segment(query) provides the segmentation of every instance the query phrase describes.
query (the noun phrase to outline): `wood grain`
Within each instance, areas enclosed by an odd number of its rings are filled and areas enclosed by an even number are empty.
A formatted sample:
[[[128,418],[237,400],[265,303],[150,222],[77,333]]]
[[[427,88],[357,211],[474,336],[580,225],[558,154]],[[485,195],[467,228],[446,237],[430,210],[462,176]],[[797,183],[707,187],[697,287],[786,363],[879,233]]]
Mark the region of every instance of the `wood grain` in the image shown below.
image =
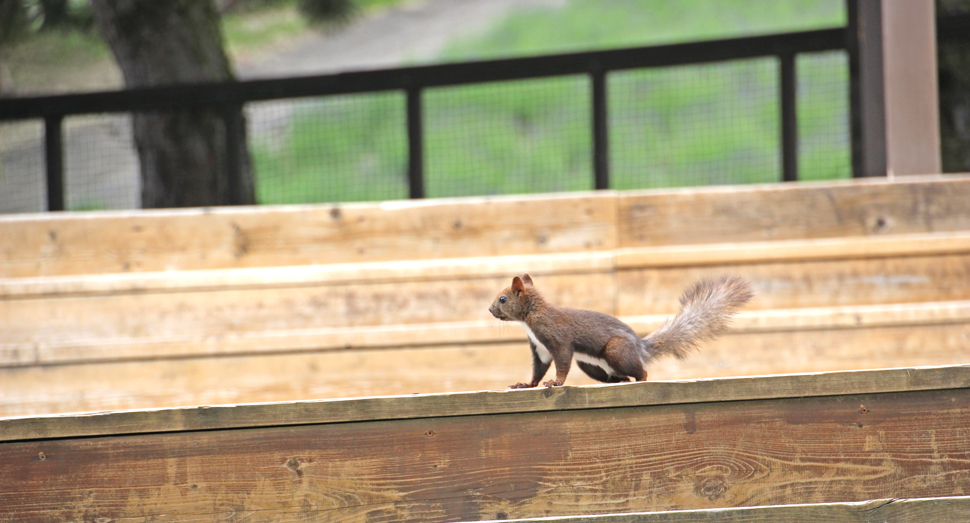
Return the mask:
[[[302,265],[447,258],[470,256],[518,255],[615,249],[615,198],[613,193],[572,193],[560,195],[446,199],[356,204],[110,212],[67,213],[0,217],[0,278]]]
[[[15,442],[0,445],[0,503],[9,519],[27,523],[59,520],[147,518],[157,521],[208,521],[214,519],[368,521],[446,521],[808,503],[852,502],[895,496],[916,498],[962,495],[970,478],[970,389],[959,389],[642,406],[483,415],[111,437]]]
[[[770,506],[617,514],[604,514],[589,516],[573,516],[546,518],[534,518],[511,520],[515,522],[572,523],[772,523],[783,521],[839,523],[920,523],[930,521],[942,523],[963,523],[970,520],[970,497],[964,496],[917,499],[899,499],[891,498],[861,502]]]
[[[970,230],[970,178],[945,175],[904,177],[864,181],[757,185],[622,193],[618,195],[618,247],[658,246],[843,237]]]

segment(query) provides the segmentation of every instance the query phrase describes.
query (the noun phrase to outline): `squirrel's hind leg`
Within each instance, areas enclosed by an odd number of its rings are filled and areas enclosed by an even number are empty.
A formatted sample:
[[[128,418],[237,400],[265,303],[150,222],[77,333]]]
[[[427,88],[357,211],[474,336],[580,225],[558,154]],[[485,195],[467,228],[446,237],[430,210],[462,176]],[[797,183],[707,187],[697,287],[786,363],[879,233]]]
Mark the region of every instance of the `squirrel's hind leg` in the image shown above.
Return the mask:
[[[641,351],[638,344],[639,340],[635,341],[626,336],[613,336],[606,344],[603,351],[603,356],[609,366],[623,379],[617,381],[625,381],[628,377],[638,381],[646,381],[647,373],[640,355]]]

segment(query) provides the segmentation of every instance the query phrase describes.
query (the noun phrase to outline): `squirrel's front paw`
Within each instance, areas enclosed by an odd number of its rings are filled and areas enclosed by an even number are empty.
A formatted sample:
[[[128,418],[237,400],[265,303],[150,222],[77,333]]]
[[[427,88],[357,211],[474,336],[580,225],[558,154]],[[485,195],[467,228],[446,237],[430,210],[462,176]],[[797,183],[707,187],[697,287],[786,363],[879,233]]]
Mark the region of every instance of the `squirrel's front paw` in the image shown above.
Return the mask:
[[[559,380],[550,380],[543,383],[543,386],[547,387],[551,387],[562,386],[563,382]]]
[[[532,388],[536,386],[534,384],[524,383],[520,382],[509,386],[510,389],[517,389]]]

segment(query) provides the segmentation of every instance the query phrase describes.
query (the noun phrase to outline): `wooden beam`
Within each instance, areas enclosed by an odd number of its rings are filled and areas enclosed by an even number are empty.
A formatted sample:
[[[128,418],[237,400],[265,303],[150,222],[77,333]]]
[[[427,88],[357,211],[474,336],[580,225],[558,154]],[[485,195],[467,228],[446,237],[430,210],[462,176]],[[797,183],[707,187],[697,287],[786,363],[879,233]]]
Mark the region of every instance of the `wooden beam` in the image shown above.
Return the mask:
[[[0,278],[304,265],[515,254],[519,255],[611,249],[615,247],[615,199],[613,194],[573,194],[499,197],[329,205],[101,212],[8,216],[0,217]]]
[[[717,265],[795,261],[902,257],[970,253],[970,232],[957,231],[923,234],[906,234],[853,238],[831,238],[628,248],[612,250],[536,255],[478,257],[256,268],[198,270],[0,279],[0,299],[8,299],[161,292],[261,289],[340,284],[427,282],[487,278],[506,278],[526,272],[539,277],[561,274],[590,274],[637,268]]]
[[[939,173],[941,169],[936,53],[935,12],[933,0],[914,0],[902,2],[887,0],[851,0],[849,4],[850,68],[852,79],[853,135],[859,139],[852,145],[855,176],[877,176]]]
[[[244,353],[390,347],[423,347],[454,343],[509,342],[508,335],[495,335],[497,325],[485,309],[497,292],[508,285],[508,275],[532,272],[546,296],[554,303],[626,316],[673,314],[682,290],[698,279],[732,272],[751,280],[758,295],[746,310],[782,309],[784,316],[800,315],[786,309],[841,306],[858,307],[970,300],[970,236],[962,232],[847,239],[802,240],[684,247],[640,248],[606,252],[345,265],[136,274],[9,279],[0,282],[0,366]]]
[[[458,346],[471,350],[481,350],[494,344],[525,342],[524,332],[517,327],[494,320],[400,325],[281,330],[196,336],[190,334],[133,338],[49,341],[43,344],[35,342],[10,342],[0,346],[0,367],[44,366],[159,359],[177,359],[214,356],[250,356],[260,354],[394,349],[422,349]],[[970,301],[935,302],[789,309],[742,310],[732,322],[732,333],[758,335],[777,332],[814,332],[825,330],[836,332],[846,329],[869,329],[879,327],[913,327],[970,324]],[[620,316],[644,337],[658,327],[669,314]],[[873,361],[871,367],[885,366]]]
[[[32,364],[100,360],[374,347],[423,346],[457,342],[474,343],[506,340],[508,335],[496,335],[494,328],[521,335],[519,327],[496,322],[486,310],[497,292],[508,285],[507,279],[495,277],[457,281],[290,287],[278,288],[84,296],[10,300],[0,300],[0,364]],[[752,311],[805,308],[887,306],[900,303],[929,303],[970,300],[970,254],[861,260],[636,269],[586,274],[560,274],[536,279],[550,301],[565,306],[595,310],[625,317],[674,314],[682,291],[696,280],[729,273],[751,280],[757,296],[744,310]]]
[[[476,198],[338,205],[78,213],[11,216],[0,217],[0,278],[19,278],[363,263],[472,257],[513,256],[601,251],[619,248],[940,232],[970,230],[970,216],[964,203],[970,199],[970,176],[928,176],[863,183],[809,183],[635,192]]]
[[[908,0],[904,1],[882,0],[882,25],[886,115],[887,169],[891,175],[932,174],[941,173],[941,153],[937,56],[935,23],[936,17],[934,0]]]
[[[417,260],[256,268],[171,271],[118,274],[83,275],[0,279],[0,299],[6,299],[162,292],[262,289],[332,285],[433,282],[488,278],[508,279],[527,271],[537,276],[565,274],[587,274],[609,272],[615,268],[614,251],[593,251],[558,254],[448,258],[432,260]],[[951,250],[958,252],[964,238],[952,235]],[[926,242],[939,242],[942,238],[929,237]],[[970,242],[970,232],[965,235]]]
[[[808,240],[788,240],[679,246],[617,249],[616,254],[616,268],[621,269],[688,266],[754,264],[788,261],[814,261],[863,259],[970,253],[970,232],[949,232],[948,233],[893,235],[856,238],[827,238]]]
[[[774,399],[794,397],[879,394],[904,391],[928,391],[970,388],[970,365],[798,374],[720,379],[638,383],[458,393],[234,405],[204,406],[12,418],[0,418],[0,442],[130,434],[138,434],[262,427],[273,427],[370,421],[456,417],[505,413],[527,413],[689,403]]]
[[[37,418],[2,421],[0,503],[12,520],[27,522],[88,518],[153,518],[159,521],[256,517],[285,521],[309,518],[349,521],[449,521],[790,504],[855,502],[894,496],[917,498],[957,495],[970,480],[967,438],[970,415],[970,367],[953,367],[674,383],[649,383],[596,387],[431,396],[109,414],[86,417]],[[77,437],[101,426],[104,437]]]
[[[919,176],[889,180],[882,178],[845,182],[803,183],[625,192],[618,194],[617,242],[619,248],[848,237],[970,230],[970,214],[967,203],[970,199],[970,179],[965,177]]]
[[[646,314],[667,314],[675,312],[674,306],[685,288],[700,279],[730,274],[742,277],[752,282],[756,297],[744,307],[748,310],[927,302],[970,299],[970,255],[944,255],[850,260],[825,260],[805,262],[784,262],[753,264],[730,264],[690,267],[668,267],[619,270],[616,277],[616,314],[623,316]]]
[[[523,330],[502,325],[492,330],[509,341],[481,342],[460,342],[423,347],[367,348],[297,352],[223,352],[216,356],[179,358],[177,347],[152,359],[101,361],[79,351],[77,358],[87,358],[87,362],[0,368],[4,392],[0,396],[0,417],[55,414],[73,412],[286,401],[501,389],[530,378],[531,359]],[[751,330],[743,327],[703,347],[686,360],[663,359],[649,366],[650,381],[897,367],[961,364],[970,360],[970,320],[917,322],[900,311],[896,323],[888,324],[880,320],[867,326],[865,314],[860,315],[863,324],[855,327],[814,325],[808,320],[804,328]],[[597,383],[575,368],[566,382],[571,386]],[[748,318],[737,318],[736,325],[745,326]],[[849,324],[853,317],[847,313],[842,320]],[[659,318],[647,330],[656,328]]]
[[[765,506],[637,513],[502,520],[508,523],[539,523],[746,523],[773,523],[784,521],[839,523],[870,523],[876,521],[884,523],[919,523],[927,521],[942,523],[962,523],[970,519],[970,497],[964,496],[917,499],[900,499],[890,498],[859,502]]]

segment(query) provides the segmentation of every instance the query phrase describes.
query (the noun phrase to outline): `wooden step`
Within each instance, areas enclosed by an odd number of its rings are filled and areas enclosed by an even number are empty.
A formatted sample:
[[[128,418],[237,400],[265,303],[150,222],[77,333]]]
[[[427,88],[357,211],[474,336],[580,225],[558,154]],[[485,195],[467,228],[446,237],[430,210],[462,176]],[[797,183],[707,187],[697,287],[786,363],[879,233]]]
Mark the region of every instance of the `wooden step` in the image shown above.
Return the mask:
[[[331,205],[236,207],[229,208],[114,212],[52,213],[0,217],[0,278],[266,267],[579,252],[641,247],[851,237],[970,230],[970,176],[942,175],[841,182],[817,182],[625,192],[574,193],[555,195],[470,198]]]
[[[287,266],[484,256],[516,255],[615,249],[615,196],[612,192],[551,195],[428,200],[330,205],[231,207],[208,209],[147,210],[114,212],[52,213],[0,217],[0,278]]]
[[[49,347],[6,360],[0,370],[0,380],[5,384],[0,398],[0,417],[68,412],[294,400],[497,389],[528,379],[532,363],[524,331],[518,326],[493,321],[406,327],[268,333],[261,336],[201,340],[175,339],[83,346]],[[661,359],[649,368],[649,380],[681,379],[965,363],[970,360],[970,301],[743,312],[733,321],[734,329],[718,340],[704,345],[687,360]],[[643,336],[660,325],[665,316],[623,317]],[[573,385],[596,383],[575,368],[566,382]]]
[[[513,275],[529,271],[548,300],[556,304],[627,316],[672,314],[684,289],[698,279],[732,273],[750,279],[757,294],[746,310],[763,310],[969,300],[970,296],[970,232],[955,232],[858,238],[634,249],[560,254],[268,268],[0,279],[0,363],[74,361],[80,352],[107,359],[151,357],[171,349],[184,355],[203,355],[238,351],[301,350],[369,345],[356,339],[374,326],[386,345],[412,344],[396,335],[436,323],[494,322],[486,308]]]
[[[78,519],[182,521],[227,518],[291,519],[460,521],[811,504],[849,503],[888,498],[931,498],[960,493],[970,481],[967,434],[970,423],[970,366],[954,366],[531,390],[146,410],[0,420],[0,504],[9,520],[25,522]]]

